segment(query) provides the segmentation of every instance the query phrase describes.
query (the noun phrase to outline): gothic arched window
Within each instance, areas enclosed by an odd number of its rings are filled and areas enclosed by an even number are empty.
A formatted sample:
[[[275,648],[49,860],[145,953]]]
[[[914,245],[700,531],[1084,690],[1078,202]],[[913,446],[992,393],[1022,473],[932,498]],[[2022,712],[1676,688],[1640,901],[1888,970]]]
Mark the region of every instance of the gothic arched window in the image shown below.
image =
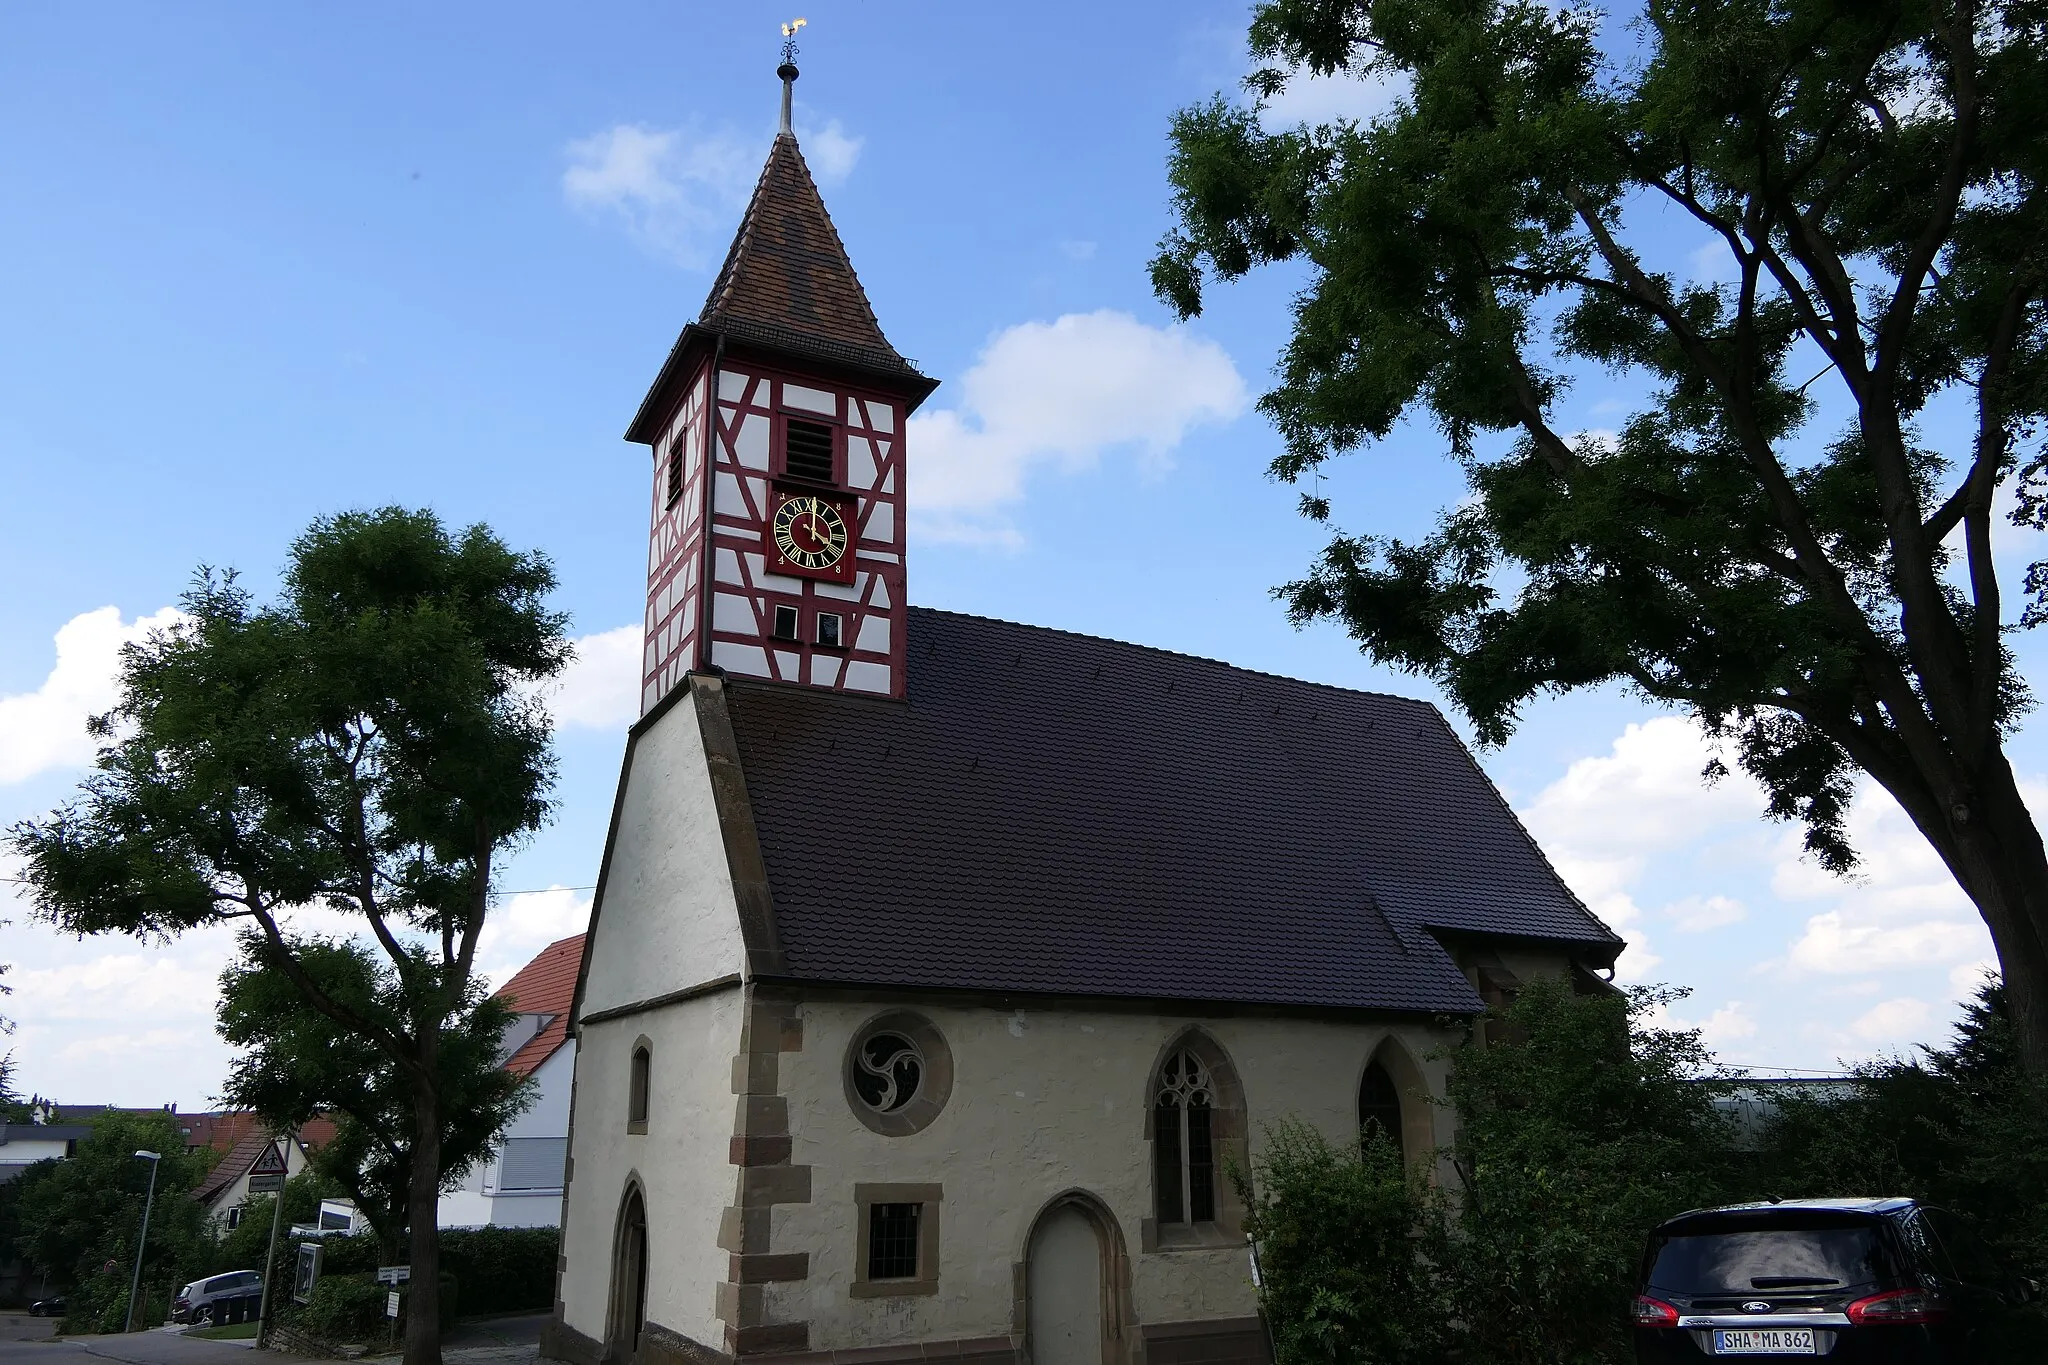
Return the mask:
[[[650,1100],[651,1066],[651,1045],[643,1038],[635,1046],[631,1055],[628,1091],[628,1133],[646,1133]]]
[[[1376,1133],[1392,1141],[1398,1151],[1405,1152],[1402,1108],[1398,1088],[1384,1064],[1376,1057],[1366,1068],[1360,1086],[1358,1100],[1359,1128],[1361,1141],[1368,1141]]]
[[[1216,1218],[1216,1181],[1213,1122],[1216,1095],[1207,1069],[1191,1050],[1180,1048],[1169,1054],[1157,1078],[1154,1114],[1156,1216],[1160,1225],[1214,1222]]]

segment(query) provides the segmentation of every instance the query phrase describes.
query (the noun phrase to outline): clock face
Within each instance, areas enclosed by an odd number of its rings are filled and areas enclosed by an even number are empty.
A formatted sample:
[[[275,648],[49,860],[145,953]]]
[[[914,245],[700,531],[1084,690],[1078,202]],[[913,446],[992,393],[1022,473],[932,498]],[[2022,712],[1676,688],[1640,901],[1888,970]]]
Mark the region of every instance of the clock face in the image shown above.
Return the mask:
[[[848,527],[840,508],[832,502],[814,496],[799,495],[787,498],[776,509],[771,530],[776,551],[791,565],[816,571],[829,570],[839,566],[849,549]]]

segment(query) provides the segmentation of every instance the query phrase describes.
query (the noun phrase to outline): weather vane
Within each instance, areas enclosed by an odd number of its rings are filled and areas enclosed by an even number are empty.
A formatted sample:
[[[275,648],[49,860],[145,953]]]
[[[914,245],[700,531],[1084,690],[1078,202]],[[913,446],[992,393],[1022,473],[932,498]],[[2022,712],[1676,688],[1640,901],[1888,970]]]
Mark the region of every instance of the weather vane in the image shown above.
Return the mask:
[[[784,42],[781,50],[782,64],[793,66],[799,50],[795,39],[799,30],[807,25],[807,19],[799,17],[780,25]]]

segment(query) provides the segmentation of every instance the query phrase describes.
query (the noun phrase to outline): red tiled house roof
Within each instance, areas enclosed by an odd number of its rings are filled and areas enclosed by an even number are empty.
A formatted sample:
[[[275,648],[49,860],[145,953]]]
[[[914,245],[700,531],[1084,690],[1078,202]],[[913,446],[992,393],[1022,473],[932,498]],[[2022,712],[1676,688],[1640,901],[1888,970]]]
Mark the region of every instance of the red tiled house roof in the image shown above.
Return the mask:
[[[517,972],[496,994],[520,1013],[548,1016],[540,1030],[523,1044],[505,1061],[505,1068],[522,1077],[531,1076],[567,1039],[570,1012],[587,936],[580,934],[553,943]]]

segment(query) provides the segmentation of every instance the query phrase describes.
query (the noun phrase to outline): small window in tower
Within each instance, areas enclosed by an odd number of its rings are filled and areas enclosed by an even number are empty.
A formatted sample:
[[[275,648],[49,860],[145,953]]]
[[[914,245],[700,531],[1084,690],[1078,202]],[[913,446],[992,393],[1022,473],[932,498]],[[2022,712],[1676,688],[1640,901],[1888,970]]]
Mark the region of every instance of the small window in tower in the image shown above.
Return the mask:
[[[919,1225],[922,1206],[916,1203],[877,1203],[870,1206],[869,1248],[867,1274],[869,1280],[915,1280],[919,1270]]]
[[[672,507],[680,497],[683,489],[684,471],[684,441],[680,436],[672,441],[666,468],[666,506]]]
[[[840,648],[842,641],[841,627],[842,623],[841,615],[834,613],[819,613],[817,617],[816,644],[822,647],[831,648]]]
[[[773,637],[779,640],[795,642],[799,639],[799,613],[797,607],[788,605],[778,605],[774,608]]]
[[[785,472],[790,476],[830,483],[834,478],[834,433],[832,428],[822,424],[789,418],[785,426]]]

